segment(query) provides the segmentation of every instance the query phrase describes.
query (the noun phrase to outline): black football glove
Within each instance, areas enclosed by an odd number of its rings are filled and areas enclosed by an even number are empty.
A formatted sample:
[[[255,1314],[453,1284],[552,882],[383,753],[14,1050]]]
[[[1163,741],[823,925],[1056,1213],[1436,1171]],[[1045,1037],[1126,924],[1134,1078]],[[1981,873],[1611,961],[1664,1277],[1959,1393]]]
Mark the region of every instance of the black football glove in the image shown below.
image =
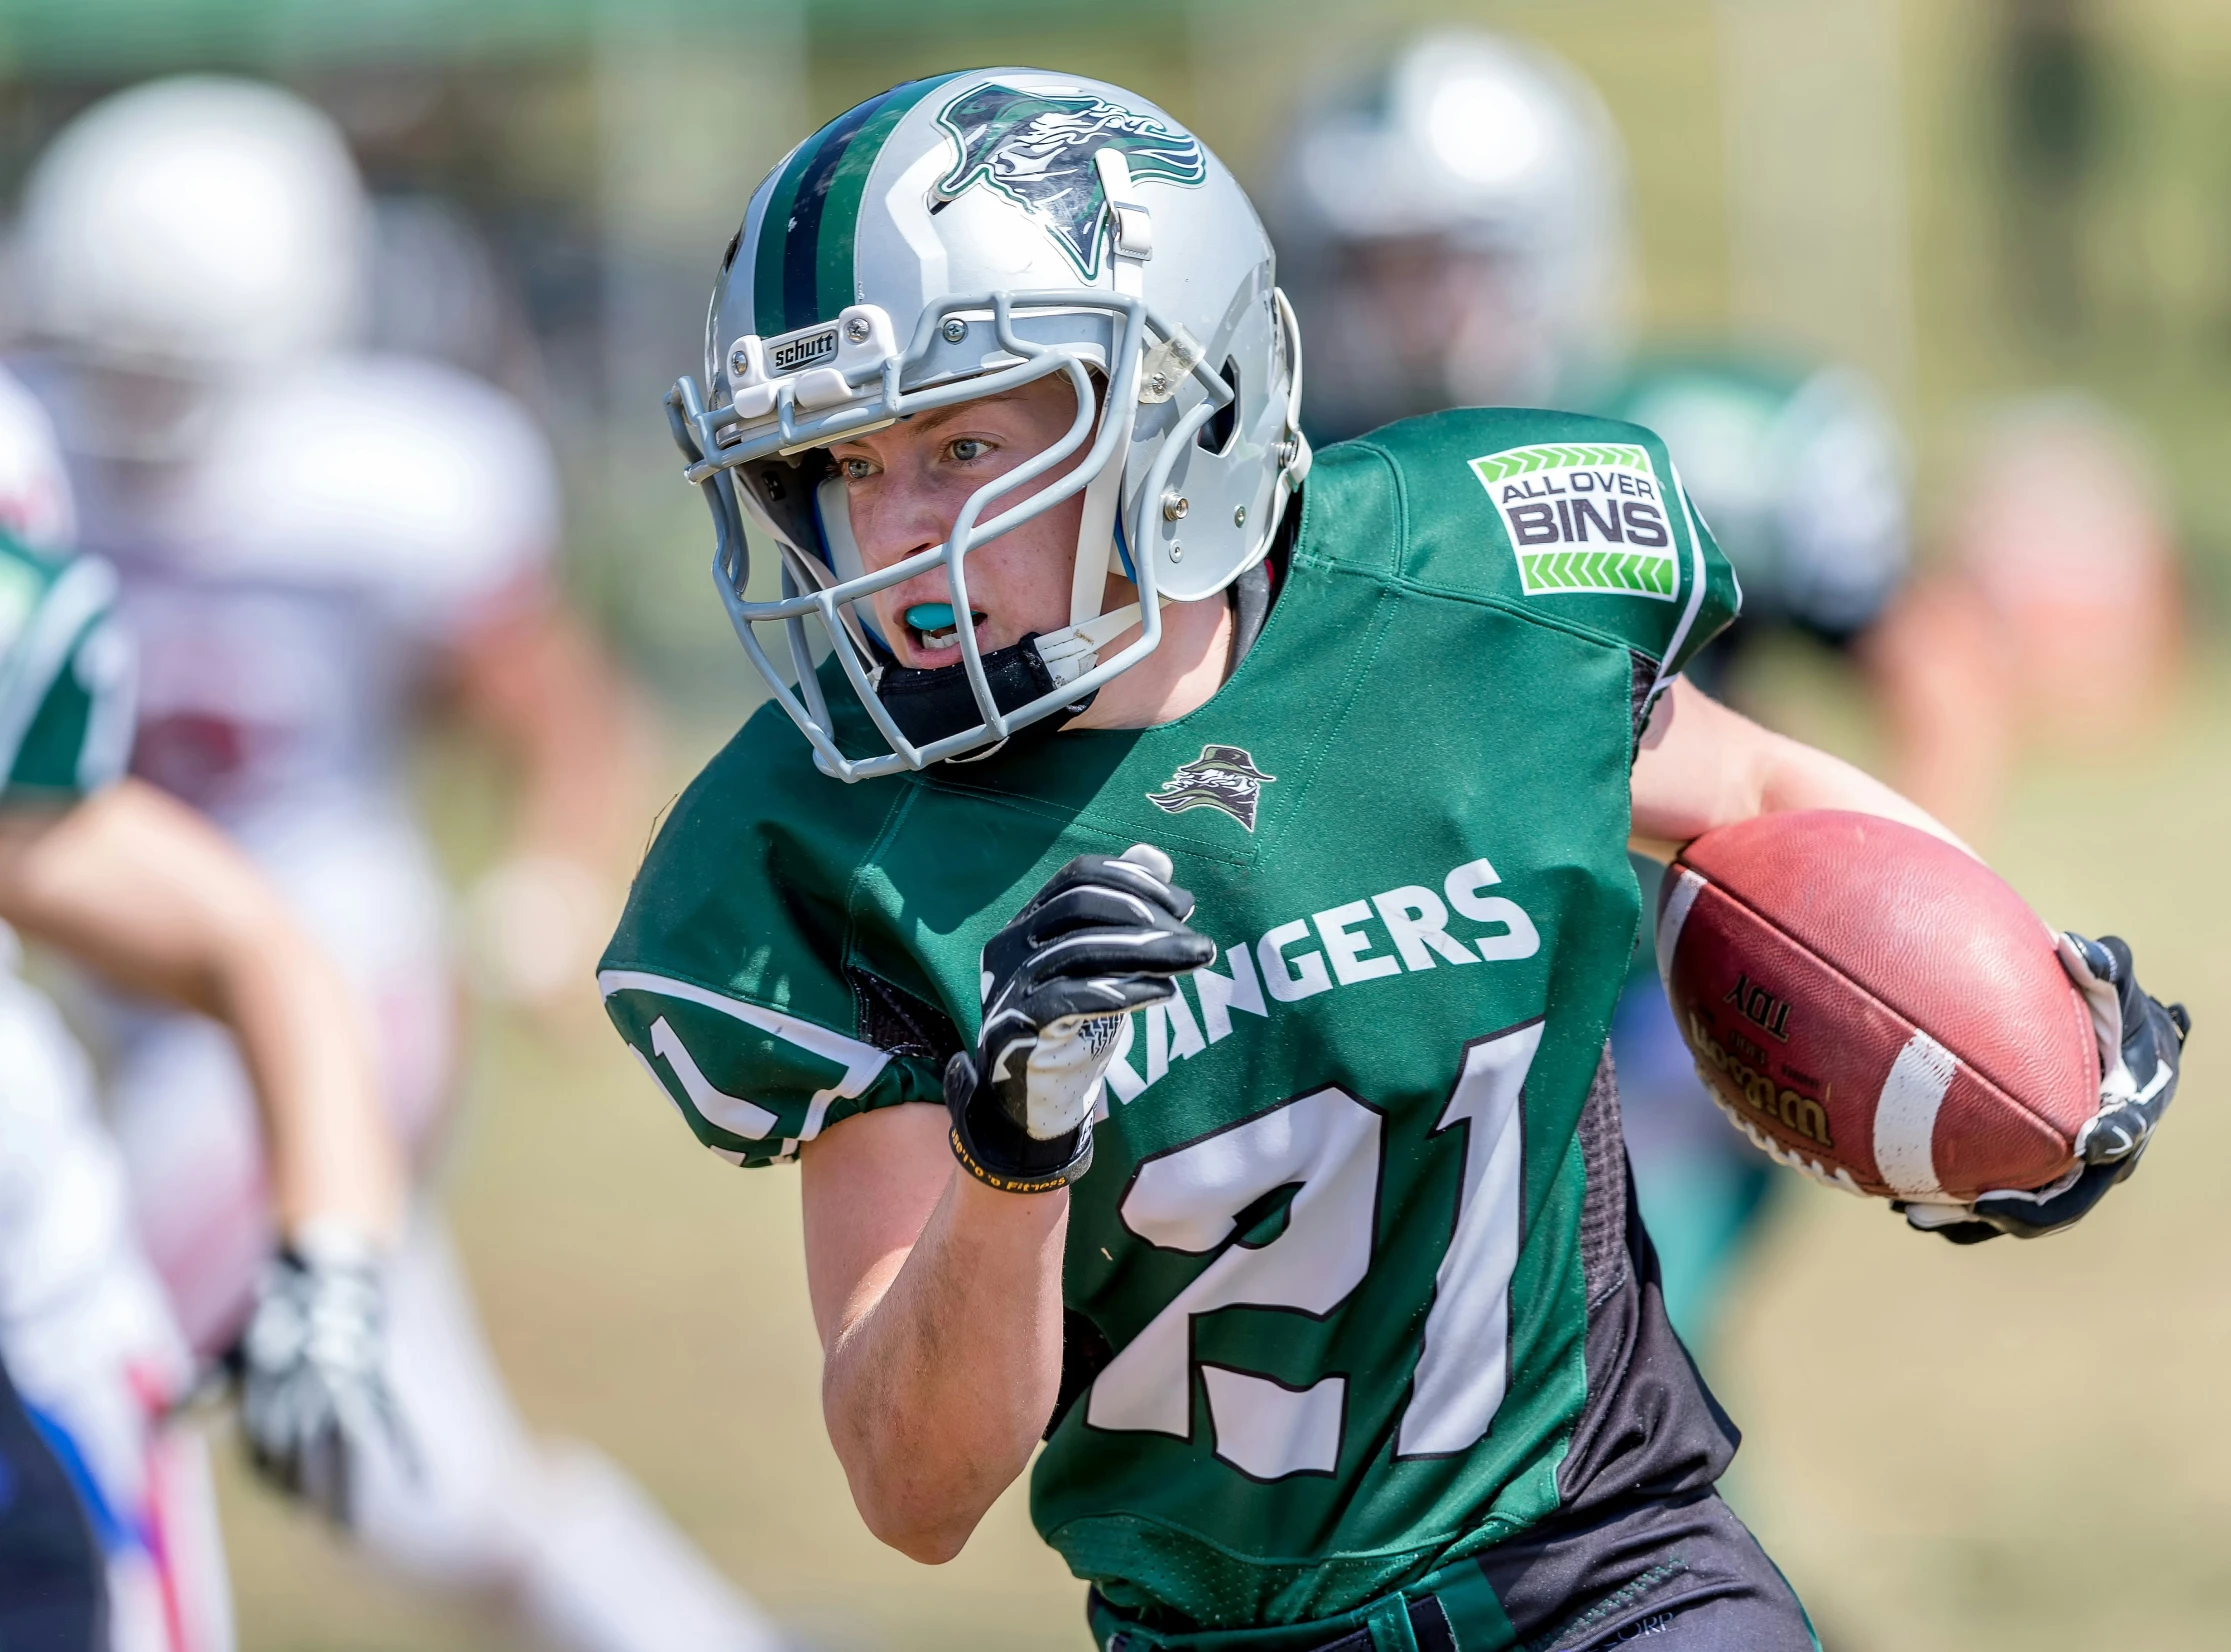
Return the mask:
[[[230,1357],[240,1380],[240,1418],[255,1468],[280,1490],[315,1507],[341,1526],[353,1524],[357,1486],[366,1454],[384,1449],[413,1471],[416,1463],[384,1376],[385,1291],[372,1248],[346,1235],[313,1234],[280,1250],[265,1267],[247,1328]]]
[[[2146,994],[2136,982],[2129,946],[2113,935],[2096,942],[2071,933],[2061,936],[2060,956],[2065,970],[2086,999],[2101,1049],[2103,1077],[2100,1109],[2077,1135],[2078,1166],[2041,1190],[1988,1193],[1967,1206],[1911,1203],[1901,1205],[1910,1224],[1962,1245],[2006,1235],[2031,1238],[2063,1230],[2087,1214],[2111,1188],[2131,1174],[2176,1091],[2183,1044],[2189,1032],[2190,1019],[2182,1004],[2163,1005]]]
[[[1036,1193],[1064,1186],[1090,1169],[1093,1110],[1126,1013],[1174,996],[1176,978],[1214,960],[1215,945],[1186,926],[1194,899],[1170,882],[1174,867],[1161,850],[1141,843],[1117,858],[1089,855],[1073,858],[982,950],[984,1022],[975,1051],[954,1054],[943,1077],[954,1152],[964,1170],[1003,1192]]]

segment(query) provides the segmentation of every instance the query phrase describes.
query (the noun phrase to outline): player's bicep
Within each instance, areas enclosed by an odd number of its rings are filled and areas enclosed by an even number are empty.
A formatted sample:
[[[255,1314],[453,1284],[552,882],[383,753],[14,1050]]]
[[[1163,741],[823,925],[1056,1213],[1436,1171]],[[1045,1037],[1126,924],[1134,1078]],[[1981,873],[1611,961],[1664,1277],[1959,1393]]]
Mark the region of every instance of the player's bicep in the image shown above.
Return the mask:
[[[1792,810],[1837,810],[1877,815],[1929,832],[1972,854],[1972,850],[1924,810],[1844,760],[1763,728],[1683,681],[1677,681],[1654,709],[1632,769],[1631,848],[1665,859],[1695,837],[1769,813]]]
[[[804,1243],[811,1304],[824,1349],[874,1305],[900,1271],[952,1180],[955,1166],[947,1142],[948,1116],[943,1106],[902,1105],[850,1118],[801,1150]]]
[[[1716,702],[1682,678],[1674,681],[1653,707],[1631,771],[1631,847],[1666,860],[1682,845],[1710,830],[1755,816],[1762,808],[1760,780],[1772,736],[1756,724]]]

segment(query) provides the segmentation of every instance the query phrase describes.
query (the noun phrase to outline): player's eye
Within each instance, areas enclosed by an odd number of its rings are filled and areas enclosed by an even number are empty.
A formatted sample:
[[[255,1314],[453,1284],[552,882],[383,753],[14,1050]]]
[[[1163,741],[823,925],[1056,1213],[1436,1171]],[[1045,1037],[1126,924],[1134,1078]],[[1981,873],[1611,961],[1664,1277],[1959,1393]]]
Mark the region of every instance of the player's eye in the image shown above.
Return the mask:
[[[863,481],[875,474],[877,468],[871,460],[856,456],[848,456],[837,459],[837,466],[840,476],[848,482]]]
[[[992,443],[980,438],[961,437],[948,444],[948,456],[958,463],[969,463],[986,456],[992,451]]]

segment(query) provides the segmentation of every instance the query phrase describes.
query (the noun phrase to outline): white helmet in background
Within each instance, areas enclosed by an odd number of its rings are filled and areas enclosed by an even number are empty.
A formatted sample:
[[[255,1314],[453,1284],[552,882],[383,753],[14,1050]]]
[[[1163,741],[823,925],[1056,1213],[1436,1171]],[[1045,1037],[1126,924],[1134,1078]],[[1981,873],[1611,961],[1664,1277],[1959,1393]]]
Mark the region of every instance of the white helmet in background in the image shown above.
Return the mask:
[[[72,492],[52,422],[41,404],[13,374],[0,368],[0,532],[37,551],[69,548],[76,538],[76,517]]]
[[[326,116],[296,96],[264,83],[213,76],[184,76],[145,83],[108,97],[72,121],[37,160],[26,187],[16,259],[25,323],[36,338],[74,360],[122,372],[235,381],[342,343],[357,325],[367,222],[365,195],[342,134]]]
[[[1575,405],[1618,365],[1628,345],[1632,300],[1624,154],[1617,130],[1593,86],[1564,61],[1530,42],[1451,29],[1418,37],[1386,67],[1305,110],[1293,129],[1272,187],[1273,226],[1304,324],[1311,365],[1310,423],[1322,435],[1352,435],[1390,420],[1455,405]]]
[[[740,640],[828,774],[850,781],[979,752],[1078,703],[1160,645],[1160,602],[1213,599],[1263,559],[1309,458],[1297,426],[1300,365],[1292,313],[1275,287],[1272,249],[1243,190],[1199,140],[1156,106],[1113,85],[1045,71],[1005,67],[940,76],[897,87],[840,116],[800,144],[759,186],[717,280],[707,324],[705,389],[684,378],[668,401],[674,431],[717,521],[716,581]],[[1077,391],[1079,416],[1060,443],[977,490],[948,541],[874,574],[865,571],[826,446],[918,412],[984,397],[1059,374]],[[1083,500],[1068,626],[983,655],[969,624],[957,626],[963,662],[940,670],[902,670],[876,631],[868,596],[941,565],[960,606],[970,552],[1079,493]],[[823,630],[865,719],[834,714],[813,665],[809,617]],[[781,599],[746,598],[745,522],[779,553]],[[1082,453],[1073,469],[1019,506],[1005,503],[1015,489]],[[785,632],[793,671],[780,669],[755,632],[763,624]],[[1109,575],[1129,579],[1138,601],[1103,611]],[[1106,661],[1099,652],[1135,624],[1142,636]]]

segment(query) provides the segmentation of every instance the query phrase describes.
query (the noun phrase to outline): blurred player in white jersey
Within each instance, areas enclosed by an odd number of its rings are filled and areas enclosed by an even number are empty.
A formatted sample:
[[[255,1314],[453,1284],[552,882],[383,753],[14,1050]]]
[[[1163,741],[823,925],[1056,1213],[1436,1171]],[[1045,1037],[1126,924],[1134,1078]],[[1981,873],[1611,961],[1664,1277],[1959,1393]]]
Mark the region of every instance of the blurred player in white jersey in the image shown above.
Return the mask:
[[[559,532],[555,466],[533,421],[491,385],[434,362],[354,353],[369,212],[345,144],[324,116],[277,89],[229,79],[184,78],[141,85],[97,105],[56,138],[26,185],[18,258],[37,386],[55,412],[85,510],[84,541],[117,564],[143,655],[143,724],[134,768],[210,812],[261,863],[351,977],[376,1028],[389,1109],[424,1161],[454,1088],[456,987],[445,894],[407,793],[406,738],[421,705],[442,698],[487,726],[518,761],[524,799],[514,853],[491,881],[489,898],[518,989],[546,997],[588,976],[612,867],[642,824],[629,686],[558,599],[549,563]],[[415,1575],[515,1603],[551,1642],[589,1652],[773,1646],[771,1631],[632,1484],[588,1447],[532,1440],[499,1383],[440,1220],[422,1204],[391,1275],[394,1385],[419,1449],[420,1473],[391,1463],[367,1475],[359,1528],[372,1550]],[[204,1022],[131,1017],[119,1033],[113,1097],[138,1218],[195,1346],[220,1348],[237,1332],[262,1238],[258,1158],[237,1063]]]
[[[1688,674],[1724,695],[1735,653],[1764,631],[1796,629],[1844,648],[1870,630],[1906,574],[1907,516],[1902,449],[1887,406],[1861,375],[1718,350],[1631,364],[1633,298],[1625,156],[1613,120],[1588,80],[1544,48],[1507,37],[1453,29],[1416,38],[1385,67],[1312,106],[1285,149],[1285,171],[1270,190],[1282,272],[1303,322],[1310,435],[1321,441],[1346,436],[1389,419],[1467,403],[1541,405],[1608,413],[1658,430],[1744,586],[1744,618]],[[1644,948],[1612,1029],[1630,1163],[1661,1264],[1667,1309],[1692,1348],[1707,1351],[1724,1288],[1773,1187],[1771,1166],[1722,1120],[1695,1076]],[[1649,911],[1662,869],[1635,856]]]
[[[383,1115],[370,1040],[349,990],[262,877],[204,821],[145,783],[120,779],[133,729],[132,647],[110,612],[117,581],[106,565],[69,555],[70,497],[46,417],[16,379],[0,372],[0,1354],[25,1420],[60,1472],[25,1475],[27,1436],[17,1429],[0,1506],[10,1522],[0,1594],[0,1642],[127,1652],[223,1652],[231,1643],[230,1605],[202,1441],[171,1414],[193,1385],[196,1363],[133,1225],[123,1162],[98,1110],[92,1068],[51,1003],[17,974],[17,933],[53,946],[117,985],[197,1010],[253,1074],[273,1170],[267,1242],[248,1264],[258,1280],[236,1358],[244,1379],[243,1425],[261,1469],[344,1522],[355,1516],[358,1452],[406,1450],[383,1385],[383,1292],[376,1259],[403,1227],[403,1158]],[[74,1580],[26,1564],[76,1525],[92,1540]]]

